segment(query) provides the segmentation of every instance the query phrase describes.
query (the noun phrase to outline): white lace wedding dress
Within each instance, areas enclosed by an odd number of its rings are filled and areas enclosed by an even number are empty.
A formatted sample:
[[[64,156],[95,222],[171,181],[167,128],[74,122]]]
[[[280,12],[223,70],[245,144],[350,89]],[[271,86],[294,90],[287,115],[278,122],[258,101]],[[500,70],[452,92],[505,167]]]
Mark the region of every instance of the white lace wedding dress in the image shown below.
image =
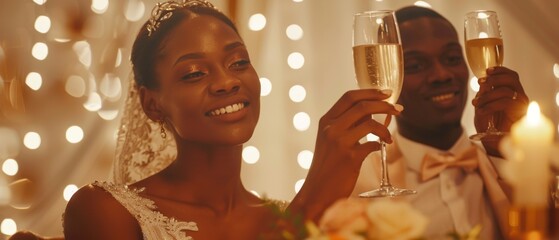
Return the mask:
[[[138,96],[138,92],[131,81],[127,98],[124,104],[123,114],[118,134],[115,157],[110,182],[94,182],[93,185],[100,187],[108,192],[135,217],[141,228],[144,240],[187,240],[192,239],[187,232],[198,231],[197,223],[193,222],[183,222],[166,216],[159,212],[153,200],[145,198],[138,194],[145,189],[138,189],[128,188],[129,185],[154,174],[166,167],[172,162],[176,155],[176,147],[172,135],[168,134],[166,138],[162,138],[156,123],[148,119],[141,108]],[[270,199],[266,201],[279,207],[280,210],[284,210],[290,202]]]
[[[128,188],[127,185],[122,185],[106,182],[95,182],[93,185],[100,187],[111,193],[112,196],[133,215],[140,225],[143,235],[143,239],[180,240],[189,240],[194,239],[188,235],[188,231],[198,231],[198,228],[195,222],[189,222],[177,221],[176,219],[167,217],[158,211],[156,206],[152,200],[140,196],[139,193],[144,189],[136,189]]]

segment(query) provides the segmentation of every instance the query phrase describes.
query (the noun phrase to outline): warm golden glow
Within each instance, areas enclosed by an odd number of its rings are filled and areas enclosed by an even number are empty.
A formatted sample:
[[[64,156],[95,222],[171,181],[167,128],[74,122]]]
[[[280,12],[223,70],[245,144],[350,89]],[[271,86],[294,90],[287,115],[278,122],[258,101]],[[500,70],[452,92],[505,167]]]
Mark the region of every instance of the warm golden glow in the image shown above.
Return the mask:
[[[531,125],[537,125],[540,123],[541,119],[541,115],[539,105],[535,102],[534,101],[530,103],[528,108],[526,118],[527,116],[527,123]]]

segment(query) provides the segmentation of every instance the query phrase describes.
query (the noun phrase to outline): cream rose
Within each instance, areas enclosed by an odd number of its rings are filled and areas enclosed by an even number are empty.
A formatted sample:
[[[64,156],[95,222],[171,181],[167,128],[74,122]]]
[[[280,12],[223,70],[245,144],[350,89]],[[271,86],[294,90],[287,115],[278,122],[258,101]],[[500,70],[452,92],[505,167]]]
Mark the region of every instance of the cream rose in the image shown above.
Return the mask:
[[[322,230],[328,233],[337,233],[340,235],[350,236],[357,233],[366,232],[369,227],[370,223],[365,214],[365,210],[368,202],[362,199],[349,198],[347,199],[339,200],[326,210],[320,221],[319,225]]]
[[[412,207],[408,202],[400,201],[396,201],[388,199],[381,199],[371,202],[366,209],[366,214],[371,222],[371,226],[368,231],[368,237],[372,239],[399,240],[407,240],[421,237],[427,225],[428,221],[426,217]]]

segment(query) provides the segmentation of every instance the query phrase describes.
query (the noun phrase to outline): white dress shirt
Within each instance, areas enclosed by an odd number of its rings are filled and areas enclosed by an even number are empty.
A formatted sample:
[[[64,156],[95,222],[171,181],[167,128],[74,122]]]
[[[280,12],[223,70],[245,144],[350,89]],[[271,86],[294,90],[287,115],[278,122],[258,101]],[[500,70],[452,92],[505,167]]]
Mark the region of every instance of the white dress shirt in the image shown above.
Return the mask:
[[[453,231],[463,234],[468,232],[478,224],[483,228],[479,239],[499,239],[499,233],[489,199],[484,188],[482,178],[477,170],[469,172],[460,168],[448,168],[442,171],[439,175],[424,182],[420,181],[420,172],[422,160],[426,153],[446,155],[450,153],[456,155],[472,146],[472,144],[465,133],[458,140],[448,151],[444,151],[406,139],[398,133],[393,134],[398,148],[406,162],[405,181],[406,188],[416,190],[418,194],[405,197],[409,200],[413,207],[423,213],[430,220],[424,235],[427,239],[441,237]],[[374,153],[365,159],[361,171],[354,194],[376,188],[371,180],[371,176],[363,177],[362,175],[380,176],[380,174],[371,174],[373,164],[369,161],[379,161],[378,153]]]

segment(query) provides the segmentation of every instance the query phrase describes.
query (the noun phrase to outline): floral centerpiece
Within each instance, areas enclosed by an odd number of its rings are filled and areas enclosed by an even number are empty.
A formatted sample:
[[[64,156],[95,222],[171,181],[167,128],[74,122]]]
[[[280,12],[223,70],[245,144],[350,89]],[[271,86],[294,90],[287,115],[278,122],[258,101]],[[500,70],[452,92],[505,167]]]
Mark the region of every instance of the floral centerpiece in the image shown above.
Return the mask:
[[[465,234],[459,234],[454,232],[435,238],[424,238],[424,232],[428,223],[428,219],[420,212],[412,207],[410,203],[406,201],[389,198],[372,200],[355,198],[340,199],[327,209],[317,225],[312,222],[297,221],[294,225],[305,225],[303,226],[295,226],[300,232],[304,230],[306,237],[302,238],[288,234],[284,234],[284,238],[288,239],[323,240],[430,240],[434,239],[457,240],[476,240],[481,230],[481,226],[476,226],[469,232]]]
[[[353,240],[384,239],[402,240],[415,239],[419,239],[422,235],[428,223],[428,219],[407,202],[403,201],[396,201],[389,199],[380,199],[372,201],[354,198],[348,198],[336,202],[329,208],[325,212],[319,223],[318,229],[314,227],[310,223],[309,228],[311,229],[309,239],[342,239]]]

